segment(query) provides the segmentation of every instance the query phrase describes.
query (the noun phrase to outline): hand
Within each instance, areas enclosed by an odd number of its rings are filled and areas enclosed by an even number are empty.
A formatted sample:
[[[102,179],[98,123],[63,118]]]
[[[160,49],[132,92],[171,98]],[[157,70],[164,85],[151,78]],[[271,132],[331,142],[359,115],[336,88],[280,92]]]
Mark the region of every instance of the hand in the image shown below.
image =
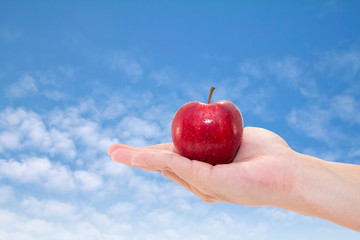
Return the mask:
[[[147,147],[137,148],[131,146],[119,144],[112,145],[108,150],[113,160],[127,165],[161,173],[166,177],[197,195],[202,200],[209,203],[216,202],[227,202],[252,206],[277,206],[285,208],[289,199],[296,172],[296,162],[294,157],[295,153],[280,136],[265,129],[250,127],[244,128],[242,144],[232,163],[213,166],[203,162],[188,159],[178,154],[172,143],[166,143]]]

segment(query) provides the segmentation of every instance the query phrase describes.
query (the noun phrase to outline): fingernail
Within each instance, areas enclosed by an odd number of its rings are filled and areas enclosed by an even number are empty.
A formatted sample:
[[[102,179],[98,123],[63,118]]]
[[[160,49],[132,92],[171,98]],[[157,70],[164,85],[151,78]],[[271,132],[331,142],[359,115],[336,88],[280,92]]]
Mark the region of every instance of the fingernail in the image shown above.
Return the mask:
[[[110,155],[112,155],[112,153],[119,149],[134,149],[134,147],[129,145],[121,144],[115,144],[111,145],[107,150],[107,153]]]
[[[112,153],[111,158],[113,161],[121,163],[128,165],[132,165],[131,162],[132,156],[134,155],[135,151],[128,149],[119,149]]]

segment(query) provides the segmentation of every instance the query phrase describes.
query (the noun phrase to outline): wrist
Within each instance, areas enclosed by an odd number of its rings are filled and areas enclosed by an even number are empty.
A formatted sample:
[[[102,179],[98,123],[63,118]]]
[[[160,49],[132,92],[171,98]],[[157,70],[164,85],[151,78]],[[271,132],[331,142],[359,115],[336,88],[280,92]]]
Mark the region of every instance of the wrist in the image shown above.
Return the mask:
[[[319,159],[296,152],[294,155],[294,161],[295,166],[293,178],[293,183],[292,188],[289,194],[289,205],[287,206],[290,210],[294,211],[303,215],[317,217],[322,214],[320,214],[322,201],[321,191],[325,190],[324,182],[324,178],[327,178],[328,170],[325,164],[325,162]]]
[[[359,207],[352,204],[360,202],[360,197],[359,183],[355,183],[349,179],[347,175],[337,169],[337,166],[333,166],[335,163],[328,162],[314,157],[298,153],[295,156],[295,162],[296,168],[293,181],[293,187],[289,194],[289,204],[284,208],[304,215],[321,218],[358,231],[360,230],[359,217],[360,211]]]

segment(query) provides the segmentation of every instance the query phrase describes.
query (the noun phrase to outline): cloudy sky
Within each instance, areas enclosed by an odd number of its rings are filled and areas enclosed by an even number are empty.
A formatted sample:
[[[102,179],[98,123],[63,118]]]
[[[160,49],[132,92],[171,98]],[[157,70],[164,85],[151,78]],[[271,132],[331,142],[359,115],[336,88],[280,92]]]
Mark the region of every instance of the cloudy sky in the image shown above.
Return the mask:
[[[359,239],[359,234],[323,220],[312,218],[275,208],[246,207],[222,203],[208,204],[158,174],[131,168],[112,162],[105,151],[113,142],[141,146],[171,141],[170,128],[172,117],[179,107],[189,101],[206,101],[210,86],[216,86],[212,101],[224,99],[234,102],[242,112],[245,126],[263,127],[279,134],[297,151],[332,161],[360,164],[360,1],[271,1],[254,1],[246,3],[239,1],[58,1],[14,1],[2,0],[0,7],[0,239],[19,240],[75,239],[80,240],[140,240],[193,239],[202,240],[225,239],[255,239],[267,240],[290,239],[302,240],[329,239]]]

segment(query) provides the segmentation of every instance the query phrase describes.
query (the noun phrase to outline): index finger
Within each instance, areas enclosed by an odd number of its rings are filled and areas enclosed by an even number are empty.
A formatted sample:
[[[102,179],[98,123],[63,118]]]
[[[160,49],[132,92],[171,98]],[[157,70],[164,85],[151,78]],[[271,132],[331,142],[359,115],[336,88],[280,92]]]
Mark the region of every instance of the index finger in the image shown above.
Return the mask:
[[[160,150],[164,150],[169,151],[176,152],[176,150],[174,147],[173,143],[163,143],[155,145],[140,147],[138,149]],[[133,150],[138,148],[130,145],[122,144],[113,144],[108,148],[107,153],[110,155],[112,155],[116,150],[121,149],[128,149]]]
[[[212,177],[211,177],[214,166],[210,164],[201,161],[191,160],[173,152],[155,149],[151,150],[145,149],[141,149],[133,153],[130,160],[130,166],[137,167],[152,171],[156,171],[169,170],[175,174],[181,179],[195,186],[202,186],[211,185]]]

